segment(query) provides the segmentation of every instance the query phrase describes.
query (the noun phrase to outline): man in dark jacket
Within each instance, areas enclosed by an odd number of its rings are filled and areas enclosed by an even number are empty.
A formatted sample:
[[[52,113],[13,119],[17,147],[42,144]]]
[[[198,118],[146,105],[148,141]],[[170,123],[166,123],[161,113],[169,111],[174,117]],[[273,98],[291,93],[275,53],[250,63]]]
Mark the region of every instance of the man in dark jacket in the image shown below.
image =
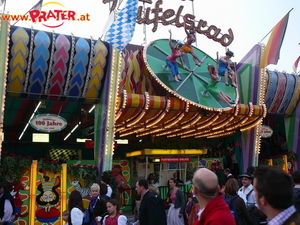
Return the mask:
[[[140,180],[136,182],[136,189],[137,193],[141,195],[141,203],[139,209],[139,224],[142,225],[166,225],[166,215],[165,210],[163,206],[159,200],[153,193],[148,190],[148,184],[147,180]]]
[[[261,166],[256,169],[254,176],[254,187],[256,202],[260,210],[267,215],[268,220],[268,224],[285,225],[300,225],[300,216],[297,212],[294,206],[293,197],[293,182],[290,175],[285,172],[280,168],[275,166]]]
[[[297,170],[292,173],[292,177],[294,184],[295,185],[293,190],[294,204],[296,209],[299,214],[300,212],[300,171]]]

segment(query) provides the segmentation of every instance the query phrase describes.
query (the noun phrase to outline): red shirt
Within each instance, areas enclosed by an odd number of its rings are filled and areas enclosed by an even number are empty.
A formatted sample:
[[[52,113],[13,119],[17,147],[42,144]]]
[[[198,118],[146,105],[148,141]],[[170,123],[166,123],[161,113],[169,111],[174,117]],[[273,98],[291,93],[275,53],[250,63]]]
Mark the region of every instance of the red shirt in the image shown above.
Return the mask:
[[[177,51],[175,48],[172,48],[172,55],[168,56],[167,59],[171,62],[176,62],[176,58],[180,57],[182,54],[181,50],[178,49]]]
[[[217,197],[209,202],[208,203],[201,214],[200,219],[201,220],[196,220],[193,225],[221,225],[219,224],[226,225],[235,225],[236,223],[234,218],[231,212],[230,211],[228,204],[222,199],[222,193],[218,193]]]
[[[121,214],[117,214],[116,216],[112,218],[113,217],[108,216],[105,221],[105,224],[108,225],[118,225],[118,218],[120,215]]]

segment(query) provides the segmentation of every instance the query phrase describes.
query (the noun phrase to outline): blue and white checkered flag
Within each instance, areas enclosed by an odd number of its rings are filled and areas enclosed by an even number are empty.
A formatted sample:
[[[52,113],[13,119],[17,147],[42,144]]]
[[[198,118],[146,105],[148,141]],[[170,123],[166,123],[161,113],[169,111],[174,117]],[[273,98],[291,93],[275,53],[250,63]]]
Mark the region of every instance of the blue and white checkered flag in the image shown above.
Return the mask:
[[[110,28],[107,32],[105,38],[106,41],[116,48],[119,52],[122,51],[131,40],[133,36],[135,28],[137,13],[138,4],[138,0],[128,0],[125,6],[118,15],[116,19],[110,27]]]

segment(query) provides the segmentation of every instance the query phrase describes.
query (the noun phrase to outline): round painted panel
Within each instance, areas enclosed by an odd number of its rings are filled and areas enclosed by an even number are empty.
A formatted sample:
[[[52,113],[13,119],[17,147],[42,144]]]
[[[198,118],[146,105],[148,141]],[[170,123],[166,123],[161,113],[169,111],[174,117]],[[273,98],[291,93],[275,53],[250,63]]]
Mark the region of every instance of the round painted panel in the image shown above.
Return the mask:
[[[173,77],[169,68],[166,63],[167,56],[171,54],[171,50],[169,46],[168,39],[159,39],[152,42],[144,48],[144,54],[143,54],[145,62],[152,76],[169,92],[182,99],[186,100],[195,105],[199,105],[211,108],[228,109],[229,107],[224,101],[220,99],[218,95],[213,94],[206,90],[211,79],[207,67],[207,63],[216,66],[216,61],[204,52],[195,47],[193,47],[196,54],[203,62],[200,67],[195,65],[192,55],[188,53],[184,53],[182,57],[185,65],[189,70],[184,69],[178,57],[177,61],[182,82],[176,82]],[[221,80],[217,85],[220,90],[232,100],[234,106],[237,103],[238,97],[236,88],[229,86],[225,86],[224,77],[221,75]],[[173,45],[174,47],[177,41],[173,40]]]

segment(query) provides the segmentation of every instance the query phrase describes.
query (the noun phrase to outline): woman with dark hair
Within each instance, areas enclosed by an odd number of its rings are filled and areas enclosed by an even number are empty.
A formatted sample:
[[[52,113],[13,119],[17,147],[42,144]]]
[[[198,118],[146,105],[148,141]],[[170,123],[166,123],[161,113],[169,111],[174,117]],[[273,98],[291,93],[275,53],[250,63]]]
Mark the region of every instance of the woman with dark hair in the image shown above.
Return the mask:
[[[171,202],[167,217],[167,224],[170,225],[184,225],[184,218],[183,216],[185,204],[184,197],[182,190],[177,187],[177,180],[173,178],[170,178],[169,183],[170,190],[167,195],[171,201]]]
[[[248,212],[243,199],[237,195],[237,191],[239,188],[238,181],[235,179],[228,179],[225,185],[225,199],[228,198],[234,198],[233,201],[234,204],[237,212],[237,219],[238,217],[237,225],[241,225],[245,224],[249,225],[253,225],[253,222]]]
[[[85,209],[84,210],[83,204],[82,197],[79,191],[75,190],[73,191],[72,191],[69,197],[69,201],[68,206],[69,204],[69,210],[70,214],[68,220],[68,224],[71,225],[82,225],[83,222]]]
[[[0,224],[6,224],[6,222],[9,222],[13,220],[15,215],[15,206],[13,200],[13,198],[9,192],[7,184],[3,182],[1,182],[0,185]]]
[[[109,199],[106,204],[109,215],[106,215],[103,221],[103,225],[127,225],[127,217],[119,213],[120,209],[120,207],[119,203],[117,199]]]

